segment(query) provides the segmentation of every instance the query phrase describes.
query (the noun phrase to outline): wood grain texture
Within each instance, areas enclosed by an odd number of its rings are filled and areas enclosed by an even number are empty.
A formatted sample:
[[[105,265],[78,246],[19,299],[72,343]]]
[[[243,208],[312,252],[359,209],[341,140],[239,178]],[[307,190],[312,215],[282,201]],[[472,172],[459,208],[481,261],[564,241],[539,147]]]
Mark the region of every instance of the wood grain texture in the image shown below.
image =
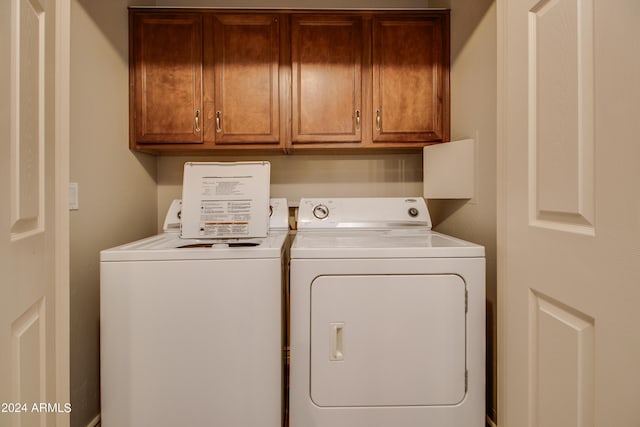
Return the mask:
[[[144,14],[134,17],[133,42],[134,57],[133,59],[135,92],[134,97],[136,142],[168,143],[195,142],[202,142],[202,132],[196,128],[195,116],[197,110],[201,110],[202,98],[202,72],[201,68],[202,56],[202,17],[197,14],[157,15],[151,14]]]
[[[150,11],[130,9],[131,85],[131,148],[143,152],[173,154],[269,152],[273,153],[358,152],[418,152],[425,145],[449,140],[449,10],[422,12],[372,11],[264,11],[258,10],[166,9]],[[200,132],[195,129],[194,112],[199,111]]]
[[[293,15],[292,20],[291,40],[292,52],[292,143],[317,142],[357,142],[361,140],[362,72],[362,31],[361,18],[357,16],[313,15]],[[360,124],[355,123],[359,114]]]
[[[445,38],[445,20],[443,16],[427,16],[423,17],[408,16],[404,17],[378,17],[374,19],[373,30],[373,89],[374,127],[373,138],[375,142],[440,141],[446,140],[445,127],[445,111],[448,111],[448,85],[445,81],[445,74],[448,67],[448,49],[444,42]]]
[[[213,20],[213,38],[205,37],[205,47],[212,43],[215,49],[214,60],[214,85],[209,87],[210,81],[205,81],[205,90],[214,92],[214,110],[205,111],[207,126],[215,128],[215,132],[209,132],[216,144],[272,143],[279,144],[280,140],[279,117],[279,17],[275,15],[243,15],[216,15]],[[210,66],[207,61],[204,66]]]

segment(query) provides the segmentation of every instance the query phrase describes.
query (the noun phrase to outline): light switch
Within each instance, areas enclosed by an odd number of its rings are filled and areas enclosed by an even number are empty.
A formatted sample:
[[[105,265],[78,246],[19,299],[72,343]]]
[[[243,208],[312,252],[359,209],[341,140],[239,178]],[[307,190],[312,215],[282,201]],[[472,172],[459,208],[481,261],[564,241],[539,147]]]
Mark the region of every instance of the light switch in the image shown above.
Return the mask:
[[[79,208],[78,197],[78,183],[74,182],[70,182],[69,185],[69,210],[78,210]]]

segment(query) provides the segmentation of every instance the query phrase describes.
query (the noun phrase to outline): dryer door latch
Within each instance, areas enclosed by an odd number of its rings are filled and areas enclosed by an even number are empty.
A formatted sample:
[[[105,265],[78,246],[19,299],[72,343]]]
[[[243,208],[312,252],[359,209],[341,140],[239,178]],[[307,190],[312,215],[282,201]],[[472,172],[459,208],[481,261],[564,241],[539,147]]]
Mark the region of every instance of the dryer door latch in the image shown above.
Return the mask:
[[[330,330],[330,337],[331,341],[330,348],[330,355],[329,357],[330,361],[344,361],[343,343],[344,327],[344,322],[334,322],[329,324]]]

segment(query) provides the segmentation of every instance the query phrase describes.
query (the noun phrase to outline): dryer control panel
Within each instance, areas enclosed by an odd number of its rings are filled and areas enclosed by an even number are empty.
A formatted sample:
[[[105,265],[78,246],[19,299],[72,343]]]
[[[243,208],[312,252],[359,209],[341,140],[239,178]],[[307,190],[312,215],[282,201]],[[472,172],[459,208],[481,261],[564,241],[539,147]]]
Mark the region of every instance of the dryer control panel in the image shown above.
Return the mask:
[[[424,198],[418,197],[394,198],[304,198],[300,200],[298,215],[298,229],[390,229],[419,227],[430,231],[432,225],[429,213]]]

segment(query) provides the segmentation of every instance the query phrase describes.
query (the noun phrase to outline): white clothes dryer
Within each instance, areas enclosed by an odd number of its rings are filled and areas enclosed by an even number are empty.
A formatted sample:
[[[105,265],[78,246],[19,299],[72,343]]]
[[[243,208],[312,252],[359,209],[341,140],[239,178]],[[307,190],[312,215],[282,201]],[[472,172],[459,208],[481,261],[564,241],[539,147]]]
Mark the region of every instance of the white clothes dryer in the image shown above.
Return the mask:
[[[290,273],[290,427],[482,427],[485,423],[485,262],[484,247],[432,231],[429,213],[423,198],[335,198],[331,199],[302,199],[299,206],[298,231],[291,248]]]
[[[171,221],[165,222],[165,233],[100,252],[101,293],[101,425],[105,427],[248,426],[281,427],[284,413],[283,366],[284,334],[283,305],[287,258],[288,209],[285,199],[272,199],[271,230],[266,238],[222,241],[182,239]],[[173,218],[180,209],[175,204],[168,217]]]

